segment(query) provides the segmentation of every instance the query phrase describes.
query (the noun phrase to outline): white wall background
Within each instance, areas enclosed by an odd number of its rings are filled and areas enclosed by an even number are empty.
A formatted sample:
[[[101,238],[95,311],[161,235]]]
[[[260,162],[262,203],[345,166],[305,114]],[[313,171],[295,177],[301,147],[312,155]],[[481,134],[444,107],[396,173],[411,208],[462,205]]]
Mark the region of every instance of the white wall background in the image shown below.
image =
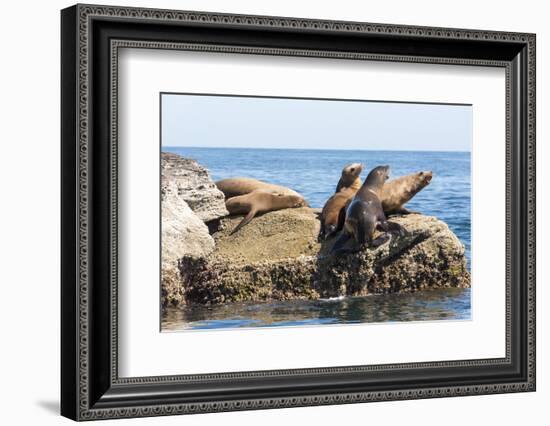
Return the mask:
[[[59,32],[59,9],[73,4],[66,1],[53,0],[46,2],[30,1],[10,2],[2,6],[0,85],[0,192],[1,196],[0,227],[0,311],[2,334],[0,349],[0,414],[3,424],[68,424],[68,420],[58,416],[59,392],[59,124]],[[547,79],[550,74],[550,34],[544,2],[535,0],[513,1],[506,0],[445,2],[425,0],[395,0],[391,2],[288,0],[208,0],[112,1],[104,0],[102,4],[112,4],[180,9],[436,26],[533,32],[537,33],[538,181],[538,391],[534,393],[292,409],[148,419],[119,420],[120,424],[256,425],[309,423],[327,425],[351,422],[392,425],[404,422],[408,425],[466,425],[487,421],[498,425],[544,424],[548,414],[547,404],[550,399],[550,316],[545,309],[550,306],[550,292],[547,287],[550,269],[544,265],[550,255],[550,228],[544,219],[550,217],[549,185],[550,169],[544,163],[550,160],[550,149],[547,143],[549,126],[544,118],[550,115],[550,96]]]

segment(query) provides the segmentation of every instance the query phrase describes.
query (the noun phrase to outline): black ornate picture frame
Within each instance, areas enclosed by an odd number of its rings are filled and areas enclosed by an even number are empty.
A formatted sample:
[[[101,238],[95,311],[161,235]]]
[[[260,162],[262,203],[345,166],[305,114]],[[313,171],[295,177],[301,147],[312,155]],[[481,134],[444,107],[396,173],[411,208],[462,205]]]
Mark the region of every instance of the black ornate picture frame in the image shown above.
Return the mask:
[[[535,34],[299,19],[85,5],[76,5],[61,12],[62,86],[62,139],[61,143],[62,181],[61,385],[61,414],[75,420],[84,420],[256,409],[530,391],[535,391]],[[120,378],[118,374],[117,279],[117,84],[117,52],[120,47],[190,50],[342,59],[492,66],[506,69],[506,198],[506,354],[505,358],[364,366],[328,366],[321,368],[172,376]]]

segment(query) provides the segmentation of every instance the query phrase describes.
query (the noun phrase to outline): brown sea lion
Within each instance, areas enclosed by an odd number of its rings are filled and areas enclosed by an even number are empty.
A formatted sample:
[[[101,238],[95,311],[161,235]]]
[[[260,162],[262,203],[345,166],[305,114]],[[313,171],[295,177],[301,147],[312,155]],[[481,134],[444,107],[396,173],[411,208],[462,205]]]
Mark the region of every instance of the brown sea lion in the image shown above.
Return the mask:
[[[342,171],[341,176],[336,188],[336,193],[331,196],[327,201],[324,206],[321,213],[320,218],[321,225],[319,235],[319,241],[324,240],[333,236],[336,232],[342,228],[345,217],[345,207],[361,186],[361,180],[359,176],[364,167],[359,163],[354,163],[344,167]]]
[[[387,216],[397,214],[413,214],[418,212],[410,211],[402,206],[408,202],[421,190],[431,182],[433,175],[432,171],[422,171],[394,179],[385,183],[378,194],[381,201],[384,212]],[[328,209],[326,215],[329,219],[323,221],[323,212],[321,216],[321,231],[319,237],[321,239],[327,239],[342,229],[345,218],[345,212],[351,201],[352,197],[347,198],[346,204],[341,208],[341,203],[344,197],[340,197],[333,199],[334,195],[327,202],[323,210]],[[332,210],[340,207],[341,211],[336,216]]]
[[[230,214],[245,214],[244,218],[235,228],[231,233],[232,234],[236,232],[252,220],[256,214],[288,208],[294,208],[306,206],[307,204],[304,198],[299,195],[290,195],[276,194],[260,190],[256,190],[244,195],[237,196],[229,198],[226,202],[226,207]]]
[[[402,206],[414,197],[417,193],[428,185],[432,179],[433,175],[431,171],[421,171],[416,173],[400,177],[387,182],[383,186],[380,191],[379,195],[384,211],[386,215],[395,214],[406,214],[417,213],[408,210]]]
[[[388,222],[384,213],[379,196],[379,192],[389,177],[389,166],[378,166],[371,171],[363,184],[355,195],[346,211],[346,215],[343,230],[331,249],[331,254],[338,254],[345,251],[344,246],[351,237],[354,241],[357,249],[364,246],[371,247],[377,247],[390,239],[389,232],[393,230],[404,232],[403,228],[397,224]],[[374,240],[374,233],[376,229],[384,231],[383,235]]]
[[[283,186],[272,184],[255,179],[243,177],[235,177],[221,180],[215,183],[220,191],[224,193],[225,199],[227,200],[233,197],[244,195],[259,190],[276,194],[287,195],[301,196],[299,193],[289,188]]]
[[[325,204],[321,212],[320,219],[321,225],[319,235],[319,240],[322,241],[330,238],[341,229],[344,223],[346,207],[349,202],[354,196],[356,194],[357,190],[350,188],[344,188],[329,198]]]
[[[336,190],[336,194],[342,190],[347,188],[351,188],[356,191],[360,188],[362,183],[360,177],[359,177],[363,169],[362,164],[358,163],[354,163],[344,167],[342,171],[341,176],[337,185]]]

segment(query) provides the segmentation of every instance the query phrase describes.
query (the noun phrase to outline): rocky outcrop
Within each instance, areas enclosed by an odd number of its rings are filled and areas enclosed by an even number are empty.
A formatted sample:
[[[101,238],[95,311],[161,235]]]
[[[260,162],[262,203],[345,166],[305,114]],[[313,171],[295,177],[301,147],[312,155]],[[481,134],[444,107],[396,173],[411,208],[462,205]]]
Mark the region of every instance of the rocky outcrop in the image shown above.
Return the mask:
[[[177,193],[188,205],[195,214],[204,222],[216,220],[229,214],[225,207],[225,201],[223,193],[217,189],[215,184],[210,177],[208,170],[198,164],[195,160],[184,158],[176,154],[163,152],[161,155],[161,174],[162,178],[161,185],[161,192],[168,185],[175,185],[177,188]]]
[[[211,254],[215,246],[205,221],[215,220],[227,215],[223,193],[217,189],[210,177],[208,171],[193,160],[183,158],[177,154],[161,153],[161,206],[162,212],[161,235],[161,278],[162,282],[161,299],[163,305],[171,304],[176,305],[185,303],[185,290],[180,272],[179,262],[184,257],[196,259],[205,257]]]
[[[177,188],[168,186],[163,192],[161,197],[162,213],[162,234],[163,260],[179,259],[185,255],[193,257],[203,257],[211,253],[214,248],[214,240],[209,233],[208,228],[205,224],[191,209],[188,205],[177,192]]]
[[[163,304],[180,304],[185,302],[184,288],[182,286],[182,281],[179,271],[179,262],[182,257],[186,256],[190,258],[203,258],[211,254],[214,249],[214,239],[210,236],[208,228],[203,221],[198,218],[179,194],[177,186],[169,181],[161,190],[162,221],[161,228],[161,242],[162,248],[161,265],[162,273],[162,288],[161,295]]]
[[[180,260],[180,270],[184,288],[185,298],[188,302],[208,304],[235,301],[254,301],[322,298],[396,292],[400,291],[411,292],[422,289],[448,287],[468,287],[470,283],[463,246],[446,224],[433,217],[418,215],[413,215],[391,218],[406,228],[408,232],[406,236],[394,236],[390,242],[379,247],[336,257],[328,254],[334,240],[322,245],[316,241],[319,229],[318,210],[307,208],[299,208],[267,213],[256,218],[234,235],[229,234],[241,218],[223,218],[213,236],[217,245],[210,256],[199,258],[186,256]]]
[[[470,276],[467,266],[464,246],[446,224],[434,217],[415,214],[390,218],[390,221],[398,223],[408,231],[404,236],[393,236],[389,242],[375,249],[369,249],[345,256],[336,257],[323,255],[318,259],[315,275],[315,286],[323,297],[332,297],[344,295],[359,295],[402,292],[412,292],[429,288],[470,287]],[[329,249],[330,243],[321,249],[323,254]]]
[[[243,217],[227,217],[223,195],[215,186],[206,170],[196,162],[174,154],[162,153],[162,306],[190,303],[211,304],[227,302],[311,299],[398,292],[412,292],[423,289],[449,287],[469,287],[470,281],[463,245],[445,223],[433,217],[414,214],[389,219],[402,225],[408,232],[402,236],[393,236],[389,242],[375,249],[365,249],[345,255],[333,256],[328,253],[334,240],[320,244],[317,240],[319,229],[319,210],[306,207],[270,212],[256,217],[247,225],[231,236],[231,232]]]

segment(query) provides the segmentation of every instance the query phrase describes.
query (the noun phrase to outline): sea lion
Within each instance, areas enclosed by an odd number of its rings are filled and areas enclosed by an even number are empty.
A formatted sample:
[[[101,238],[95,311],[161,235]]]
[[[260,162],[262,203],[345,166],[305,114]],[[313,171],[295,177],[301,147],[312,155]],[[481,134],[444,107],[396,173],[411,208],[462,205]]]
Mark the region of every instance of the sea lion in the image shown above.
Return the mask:
[[[276,194],[285,195],[292,195],[301,197],[301,195],[295,191],[289,188],[283,186],[272,184],[255,179],[243,177],[235,177],[221,180],[215,183],[216,185],[221,192],[223,192],[226,200],[232,197],[244,195],[259,190]]]
[[[357,191],[357,190],[350,188],[344,188],[330,197],[325,204],[321,212],[320,219],[321,225],[319,235],[319,239],[320,241],[328,239],[335,235],[343,226],[345,218],[346,207],[351,199],[353,198]]]
[[[332,237],[336,232],[342,228],[345,217],[345,207],[361,186],[361,180],[359,176],[364,167],[359,163],[354,163],[344,167],[342,171],[341,176],[336,188],[336,193],[331,196],[327,201],[324,206],[321,213],[320,218],[321,225],[318,239],[321,241]]]
[[[409,214],[418,212],[410,211],[403,207],[410,200],[421,190],[431,182],[433,175],[431,171],[421,171],[416,173],[400,177],[387,182],[383,186],[379,194],[383,209],[386,215],[395,214]]]
[[[422,171],[412,174],[400,177],[384,183],[379,193],[379,197],[382,203],[383,210],[386,216],[398,214],[415,214],[419,212],[410,211],[403,206],[431,182],[433,175],[432,171]],[[319,239],[327,239],[341,230],[344,224],[345,217],[345,213],[353,197],[336,197],[336,194],[328,200],[321,215],[321,228]],[[336,216],[332,209],[341,209]],[[345,198],[346,200],[345,205],[341,205]]]
[[[245,214],[244,218],[235,228],[231,233],[232,235],[252,220],[256,214],[288,208],[294,208],[306,206],[307,204],[304,198],[299,195],[290,195],[276,194],[261,190],[256,190],[244,195],[237,196],[229,198],[226,202],[226,207],[230,214]]]
[[[363,169],[362,164],[358,163],[354,163],[344,167],[343,169],[335,191],[337,193],[346,188],[351,188],[355,190],[355,192],[360,188],[362,183],[360,177],[359,177]]]
[[[386,219],[379,196],[379,192],[389,177],[389,166],[377,166],[372,170],[363,184],[353,198],[346,211],[346,215],[343,230],[331,249],[331,254],[337,254],[345,251],[343,247],[351,237],[355,241],[357,249],[363,246],[372,247],[377,247],[390,239],[389,231],[393,229],[403,232],[403,228],[397,224],[390,224]],[[375,239],[373,238],[376,228],[385,231],[383,235]]]

